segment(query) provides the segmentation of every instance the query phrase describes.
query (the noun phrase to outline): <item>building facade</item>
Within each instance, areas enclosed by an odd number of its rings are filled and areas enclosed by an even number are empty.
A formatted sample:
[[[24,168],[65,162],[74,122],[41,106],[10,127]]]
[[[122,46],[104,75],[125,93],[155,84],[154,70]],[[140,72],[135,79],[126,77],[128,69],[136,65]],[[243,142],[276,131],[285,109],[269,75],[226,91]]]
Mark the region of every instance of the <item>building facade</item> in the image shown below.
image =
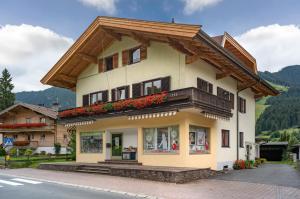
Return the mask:
[[[61,153],[66,153],[66,147],[68,143],[68,133],[66,128],[62,125],[57,125],[57,119],[58,111],[54,109],[30,104],[22,103],[18,103],[0,112],[0,133],[2,138],[1,141],[4,141],[3,145],[7,144],[11,145],[15,147],[28,148],[33,148],[35,153],[40,153],[43,151],[46,153],[50,153],[54,154],[54,143],[60,143],[62,147]]]
[[[60,112],[60,121],[67,126],[75,126],[77,137],[77,161],[94,163],[108,160],[128,159],[135,160],[145,165],[208,168],[219,170],[232,167],[233,162],[237,159],[255,159],[255,99],[267,95],[277,95],[277,91],[257,76],[256,60],[227,33],[217,37],[210,37],[201,30],[202,26],[104,17],[98,17],[68,51],[47,74],[42,80],[43,83],[75,90],[76,94],[77,108]]]

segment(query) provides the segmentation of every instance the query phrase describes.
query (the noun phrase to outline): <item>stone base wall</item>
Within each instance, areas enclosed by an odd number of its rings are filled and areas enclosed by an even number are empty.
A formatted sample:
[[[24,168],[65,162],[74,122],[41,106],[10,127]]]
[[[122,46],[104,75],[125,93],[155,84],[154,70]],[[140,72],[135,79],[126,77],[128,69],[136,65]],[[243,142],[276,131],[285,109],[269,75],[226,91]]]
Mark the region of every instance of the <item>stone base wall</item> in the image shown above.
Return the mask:
[[[156,167],[152,169],[147,168],[143,168],[143,166],[135,167],[133,168],[121,166],[120,167],[113,165],[114,166],[105,165],[105,166],[94,164],[96,165],[87,164],[89,165],[77,164],[67,164],[47,163],[43,164],[40,164],[39,169],[54,170],[62,171],[77,172],[77,171],[89,173],[98,169],[100,170],[95,174],[103,174],[115,176],[127,177],[148,180],[164,182],[175,183],[184,183],[200,179],[204,179],[216,174],[216,172],[209,169],[185,169],[187,170],[181,169],[180,171],[172,170],[173,169],[167,170],[164,168],[160,170],[160,167]],[[103,170],[106,170],[106,173],[102,173]]]

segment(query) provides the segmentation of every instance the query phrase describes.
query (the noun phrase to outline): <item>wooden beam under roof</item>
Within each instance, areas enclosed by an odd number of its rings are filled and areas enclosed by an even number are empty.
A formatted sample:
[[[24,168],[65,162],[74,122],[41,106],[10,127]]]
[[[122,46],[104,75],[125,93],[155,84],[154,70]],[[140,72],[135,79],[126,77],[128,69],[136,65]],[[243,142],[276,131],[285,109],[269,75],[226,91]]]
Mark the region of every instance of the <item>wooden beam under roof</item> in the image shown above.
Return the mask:
[[[59,74],[59,76],[60,78],[65,80],[73,84],[76,84],[77,81],[75,77],[70,76],[63,74]]]
[[[228,71],[226,71],[222,73],[217,73],[216,76],[216,80],[218,80],[232,75],[232,72]]]
[[[102,30],[108,35],[118,41],[121,41],[122,39],[122,35],[119,33],[117,33],[112,30],[105,28],[102,27],[101,30]]]
[[[138,34],[133,32],[132,31],[129,35],[138,42],[147,47],[151,46],[150,45],[150,39],[148,39],[144,37],[140,34]]]
[[[78,53],[78,57],[79,55],[82,59],[94,64],[97,64],[97,57],[95,56],[89,55],[85,53]]]
[[[186,48],[184,45],[177,41],[170,38],[168,38],[169,44],[172,47],[176,50],[178,50],[180,52],[189,56],[192,56],[196,54],[196,53]]]

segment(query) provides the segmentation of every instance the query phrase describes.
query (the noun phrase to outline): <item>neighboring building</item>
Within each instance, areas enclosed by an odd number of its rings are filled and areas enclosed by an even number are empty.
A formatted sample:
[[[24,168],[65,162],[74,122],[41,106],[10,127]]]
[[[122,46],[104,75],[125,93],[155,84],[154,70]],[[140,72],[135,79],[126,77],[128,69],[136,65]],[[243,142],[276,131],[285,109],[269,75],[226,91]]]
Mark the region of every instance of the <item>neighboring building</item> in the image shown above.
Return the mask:
[[[0,112],[0,134],[4,139],[12,140],[13,145],[17,147],[29,147],[35,149],[34,153],[39,153],[43,151],[54,154],[54,143],[60,143],[62,147],[61,153],[66,153],[66,147],[68,143],[68,135],[67,131],[65,127],[57,124],[57,120],[58,110],[30,104],[22,103],[18,103]]]
[[[77,162],[94,162],[118,159],[135,159],[144,165],[208,168],[219,170],[231,166],[236,159],[255,158],[255,99],[267,95],[278,95],[277,91],[257,75],[256,60],[228,34],[216,37],[210,37],[197,25],[180,24],[107,17],[98,17],[54,66],[41,81],[43,83],[76,91],[78,108],[67,110],[60,113],[61,122],[69,126],[76,126],[77,136]]]

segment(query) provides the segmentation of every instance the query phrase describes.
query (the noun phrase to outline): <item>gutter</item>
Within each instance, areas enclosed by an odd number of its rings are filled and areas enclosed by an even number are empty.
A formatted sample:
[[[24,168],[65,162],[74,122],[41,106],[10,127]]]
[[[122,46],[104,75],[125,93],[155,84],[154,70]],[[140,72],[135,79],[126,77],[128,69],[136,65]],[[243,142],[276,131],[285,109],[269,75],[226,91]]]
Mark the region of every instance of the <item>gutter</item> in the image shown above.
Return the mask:
[[[208,43],[211,46],[216,50],[223,54],[229,59],[236,64],[245,72],[253,78],[258,82],[261,83],[269,89],[276,95],[280,93],[264,80],[262,78],[255,74],[247,68],[239,61],[232,55],[228,52],[221,46],[216,42],[207,34],[204,31],[200,30],[199,31],[194,38],[199,39],[201,39]]]

